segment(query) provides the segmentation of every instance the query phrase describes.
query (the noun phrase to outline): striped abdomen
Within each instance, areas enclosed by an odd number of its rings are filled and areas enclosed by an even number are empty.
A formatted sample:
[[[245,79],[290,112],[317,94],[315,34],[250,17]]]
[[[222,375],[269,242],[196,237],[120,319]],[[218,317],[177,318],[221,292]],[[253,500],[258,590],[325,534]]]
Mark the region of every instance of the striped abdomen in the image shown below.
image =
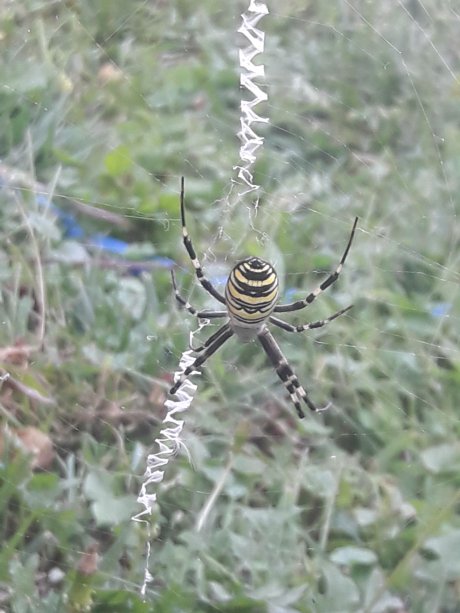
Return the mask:
[[[273,267],[268,263],[256,257],[249,257],[237,264],[230,273],[225,290],[226,304],[231,321],[236,333],[241,328],[253,328],[255,334],[260,328],[262,323],[269,316],[275,305],[279,292],[279,284],[277,275]]]

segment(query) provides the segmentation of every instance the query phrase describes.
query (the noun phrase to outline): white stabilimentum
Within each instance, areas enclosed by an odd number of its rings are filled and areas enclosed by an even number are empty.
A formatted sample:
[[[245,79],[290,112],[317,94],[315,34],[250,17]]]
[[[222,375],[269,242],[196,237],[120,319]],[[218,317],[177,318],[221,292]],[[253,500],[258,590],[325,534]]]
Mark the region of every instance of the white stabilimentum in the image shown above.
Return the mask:
[[[143,516],[151,515],[157,500],[157,492],[158,484],[163,480],[165,468],[169,461],[170,457],[176,455],[179,450],[185,446],[180,437],[184,423],[183,419],[177,419],[176,414],[186,411],[191,405],[197,386],[187,379],[182,384],[175,394],[175,400],[166,400],[165,405],[167,413],[162,423],[163,427],[154,444],[159,450],[155,453],[148,454],[147,465],[137,502],[143,506],[143,510],[133,517],[133,521],[145,522],[149,529],[147,544],[144,579],[141,591],[142,596],[145,596],[148,583],[152,581],[152,577],[148,569],[151,551],[151,542],[150,523]],[[183,352],[179,363],[179,367],[174,376],[175,381],[180,377],[187,367],[194,363],[195,358],[192,350]]]
[[[268,123],[268,118],[261,117],[254,111],[254,107],[261,102],[269,100],[267,94],[254,81],[259,77],[264,77],[264,68],[263,64],[254,65],[253,60],[256,55],[263,52],[264,48],[265,33],[256,27],[260,19],[269,12],[265,3],[251,0],[247,11],[242,14],[242,24],[238,31],[246,37],[249,43],[244,49],[240,50],[239,58],[241,70],[240,83],[242,87],[248,90],[253,97],[249,100],[241,100],[241,106],[240,129],[238,136],[241,142],[240,153],[241,165],[237,166],[239,178],[243,180],[251,192],[259,187],[253,183],[253,175],[250,168],[256,159],[256,151],[263,143],[264,139],[255,132],[252,127],[252,123]]]

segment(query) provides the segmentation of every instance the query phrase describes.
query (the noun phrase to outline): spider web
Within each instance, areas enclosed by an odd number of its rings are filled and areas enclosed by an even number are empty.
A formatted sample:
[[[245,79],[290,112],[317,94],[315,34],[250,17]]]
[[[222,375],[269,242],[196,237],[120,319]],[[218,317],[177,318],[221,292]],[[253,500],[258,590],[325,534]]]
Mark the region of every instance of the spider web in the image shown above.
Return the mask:
[[[168,256],[180,262],[179,278],[188,300],[209,309],[218,306],[202,292],[180,247],[180,228],[177,210],[180,175],[185,174],[189,229],[207,274],[221,290],[230,267],[249,252],[273,262],[283,282],[283,302],[303,297],[337,265],[356,214],[361,218],[356,238],[339,281],[311,306],[288,320],[300,323],[322,318],[352,302],[356,308],[318,333],[295,336],[276,331],[280,345],[316,404],[334,403],[327,417],[312,415],[298,425],[281,384],[257,347],[229,342],[206,368],[208,384],[200,380],[185,441],[201,478],[194,481],[186,458],[179,460],[159,495],[171,526],[160,533],[161,552],[153,563],[166,585],[174,578],[161,564],[175,566],[184,546],[196,548],[187,520],[202,532],[216,514],[224,522],[218,501],[222,492],[235,506],[242,483],[232,473],[252,475],[269,470],[273,495],[284,493],[283,471],[295,466],[292,489],[300,490],[301,472],[313,490],[325,475],[334,481],[317,504],[326,517],[316,541],[325,549],[331,529],[331,502],[339,497],[340,476],[346,471],[383,489],[389,498],[405,495],[397,510],[412,520],[415,483],[399,489],[386,482],[397,478],[397,465],[421,479],[424,470],[439,477],[430,492],[442,503],[449,499],[453,478],[445,466],[458,464],[458,308],[459,303],[458,140],[459,55],[456,43],[460,16],[453,3],[415,2],[368,3],[342,1],[306,8],[294,1],[285,7],[272,6],[261,24],[266,34],[264,57],[268,101],[261,112],[270,122],[259,129],[265,140],[253,170],[261,190],[256,210],[252,193],[244,196],[232,169],[238,162],[239,96],[237,63],[241,6],[234,3],[224,9],[160,9],[147,1],[106,8],[31,5],[30,15],[11,14],[25,33],[32,23],[32,36],[46,41],[39,61],[27,67],[39,86],[51,78],[59,81],[58,111],[37,100],[34,88],[24,86],[24,76],[4,69],[1,91],[6,99],[20,100],[29,108],[27,137],[16,143],[14,133],[2,138],[11,145],[2,162],[32,176],[38,165],[41,181],[53,186],[53,201],[61,194],[120,215],[134,225],[125,238],[147,256]],[[146,415],[120,381],[128,376],[160,417],[163,391],[196,322],[184,314],[172,316],[166,289],[169,272],[157,267],[132,278],[111,269],[100,255],[79,251],[75,240],[49,250],[60,262],[47,261],[48,292],[62,292],[58,269],[67,253],[74,284],[94,257],[113,285],[120,284],[119,304],[135,305],[135,299],[155,307],[155,318],[122,333],[132,337],[124,351],[110,350],[109,327],[100,329],[105,339],[85,337],[83,354],[90,363],[105,363],[97,380],[105,406],[115,404]],[[84,453],[72,455],[59,436],[53,443],[61,458],[60,474],[72,476],[72,456],[86,475],[84,488],[97,520],[91,532],[104,552],[123,541],[100,536],[104,526],[99,496],[124,470],[111,459],[97,471],[98,458],[110,458],[111,447],[99,430],[87,437],[85,421],[59,411],[59,421],[74,429]],[[131,425],[114,438],[126,454],[131,480],[141,476],[149,442]],[[108,584],[137,592],[143,580],[139,572],[118,573],[109,563],[99,571]],[[254,549],[253,566],[261,555],[275,563],[276,551],[297,550],[295,535],[284,533],[285,542]],[[42,208],[31,212],[32,228],[48,244],[58,240]],[[153,121],[158,141],[135,146],[140,126]],[[45,151],[49,130],[55,130],[54,160],[48,165],[34,153]],[[55,42],[66,29],[79,36],[72,55]],[[91,97],[87,84],[94,79],[114,97]],[[145,19],[155,33],[153,41],[144,27],[142,44],[131,38]],[[254,500],[241,514],[252,527],[257,524]],[[61,548],[69,559],[78,559],[84,544],[74,547],[68,543]],[[93,413],[108,430],[117,430],[108,412]],[[160,130],[163,114],[177,119],[177,130]],[[15,38],[12,64],[29,44],[25,34],[21,46]],[[97,156],[104,156],[106,174],[100,179],[101,167],[90,168]],[[104,383],[109,375],[117,380],[119,396]],[[22,183],[20,193],[25,200],[36,191]],[[87,53],[94,55],[94,75],[88,73]],[[16,228],[5,225],[3,237],[16,237]],[[176,74],[163,88],[161,81],[168,69]],[[167,591],[161,582],[152,587],[152,596]],[[375,472],[366,463],[375,455],[380,463]],[[76,412],[88,410],[74,393]],[[49,313],[46,318],[65,321],[64,313]],[[14,426],[30,423],[21,412]],[[244,444],[252,447],[248,455],[239,455]],[[9,284],[12,276],[2,269],[2,276]],[[88,290],[88,303],[99,294]],[[117,191],[131,200],[119,202]],[[51,28],[49,11],[57,13]],[[426,538],[439,534],[436,525]],[[354,509],[363,514],[364,502]]]

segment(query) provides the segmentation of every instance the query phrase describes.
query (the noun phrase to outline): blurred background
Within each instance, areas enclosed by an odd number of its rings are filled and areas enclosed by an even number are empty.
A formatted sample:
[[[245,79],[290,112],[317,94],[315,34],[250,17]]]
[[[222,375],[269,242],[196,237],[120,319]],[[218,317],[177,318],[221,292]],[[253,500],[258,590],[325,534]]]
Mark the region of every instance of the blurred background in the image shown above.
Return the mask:
[[[246,2],[81,1],[3,0],[0,6],[0,392],[0,610],[17,612],[104,611],[307,613],[460,612],[459,272],[460,116],[460,14],[455,2],[399,0],[393,2],[294,0],[269,4],[270,13],[259,24],[266,33],[265,65],[268,102],[256,110],[271,121],[255,130],[266,138],[254,169],[259,207],[237,184],[239,104],[250,96],[239,88],[238,50],[246,41],[237,33]],[[315,403],[331,409],[299,419],[259,345],[231,341],[207,363],[185,421],[183,439],[189,452],[172,458],[158,492],[159,507],[146,524],[132,522],[148,454],[154,451],[172,376],[198,322],[174,306],[169,273],[174,266],[181,292],[198,308],[219,306],[198,286],[181,241],[178,189],[185,175],[189,230],[208,275],[221,290],[236,260],[250,253],[272,261],[281,277],[283,301],[303,298],[337,265],[357,215],[359,228],[340,280],[308,309],[284,317],[294,324],[321,319],[353,302],[354,309],[325,328],[296,336],[275,328],[275,337]],[[140,597],[149,533],[153,544],[146,601]],[[194,339],[204,339],[217,329],[212,322]]]

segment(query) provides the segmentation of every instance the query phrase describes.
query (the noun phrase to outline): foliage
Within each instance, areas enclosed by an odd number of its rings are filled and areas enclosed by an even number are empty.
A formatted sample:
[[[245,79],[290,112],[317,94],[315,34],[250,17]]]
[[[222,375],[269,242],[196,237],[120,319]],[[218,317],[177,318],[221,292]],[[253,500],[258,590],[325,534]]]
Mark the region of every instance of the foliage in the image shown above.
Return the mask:
[[[0,159],[0,305],[1,429],[0,442],[0,607],[19,613],[29,611],[247,611],[252,613],[455,612],[460,598],[459,431],[458,223],[460,179],[458,16],[446,4],[347,2],[289,1],[262,22],[267,32],[266,67],[269,96],[264,148],[255,170],[263,189],[257,215],[250,216],[232,181],[232,167],[237,163],[239,103],[236,36],[241,4],[169,2],[51,2],[29,0],[4,7],[0,19]],[[147,525],[131,521],[145,464],[162,419],[168,383],[196,322],[172,308],[169,272],[160,258],[171,257],[183,268],[178,275],[185,293],[193,284],[192,271],[179,239],[178,192],[180,176],[185,173],[190,230],[210,276],[218,280],[238,256],[250,252],[269,258],[283,277],[285,296],[300,297],[336,264],[356,214],[360,216],[358,233],[340,282],[297,320],[319,319],[354,301],[352,314],[307,337],[276,331],[286,355],[318,404],[333,401],[330,411],[299,421],[258,347],[230,343],[209,363],[186,421],[186,444],[194,463],[181,456],[170,463],[159,496],[159,514],[151,519],[153,580],[144,603],[138,592],[143,581]],[[127,259],[139,257],[152,265],[133,275],[85,241],[68,235],[54,209],[36,198],[37,183],[52,189],[52,202],[69,212],[77,199],[88,211],[78,217],[87,237],[101,232],[131,243]],[[112,224],[94,214],[95,209],[117,214]],[[209,299],[196,290],[190,300],[210,307]]]

